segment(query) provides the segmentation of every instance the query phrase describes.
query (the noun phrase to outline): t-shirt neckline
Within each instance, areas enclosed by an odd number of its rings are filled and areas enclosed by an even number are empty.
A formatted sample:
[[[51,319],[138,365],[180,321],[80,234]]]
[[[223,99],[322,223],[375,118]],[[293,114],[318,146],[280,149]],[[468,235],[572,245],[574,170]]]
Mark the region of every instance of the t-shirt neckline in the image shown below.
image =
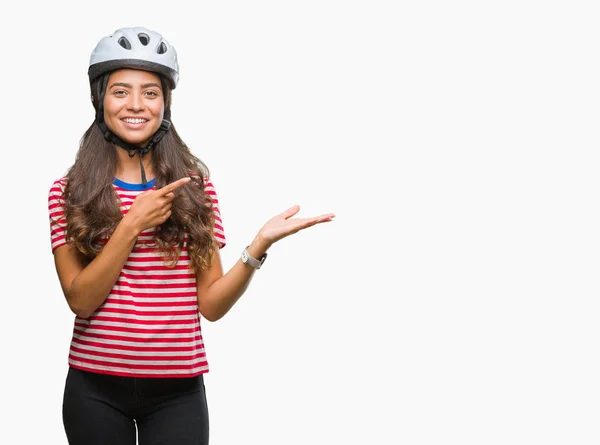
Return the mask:
[[[146,186],[140,183],[128,183],[118,179],[114,177],[113,184],[123,189],[133,191],[138,191],[151,189],[155,184],[156,179],[154,178],[147,182]]]

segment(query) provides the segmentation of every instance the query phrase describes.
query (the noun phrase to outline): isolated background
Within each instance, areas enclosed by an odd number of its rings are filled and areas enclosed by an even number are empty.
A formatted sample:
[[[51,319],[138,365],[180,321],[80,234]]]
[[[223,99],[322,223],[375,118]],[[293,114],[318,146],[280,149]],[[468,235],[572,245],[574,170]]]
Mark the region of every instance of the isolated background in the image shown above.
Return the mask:
[[[2,11],[2,108],[3,233],[0,402],[3,409],[1,444],[66,444],[61,419],[61,403],[73,318],[62,296],[51,256],[46,202],[49,186],[72,165],[80,137],[94,119],[86,77],[89,56],[98,39],[123,26],[143,26],[160,31],[179,53],[181,81],[174,93],[173,120],[184,140],[210,168],[219,196],[228,244],[221,252],[225,268],[231,267],[265,221],[294,204],[301,205],[300,217],[334,212],[337,218],[277,243],[245,295],[222,321],[202,324],[211,371],[206,377],[212,444],[386,444],[418,445],[425,444],[599,444],[600,402],[598,236],[599,17],[592,1],[319,1],[119,2],[110,0],[93,5],[83,2],[19,2]]]

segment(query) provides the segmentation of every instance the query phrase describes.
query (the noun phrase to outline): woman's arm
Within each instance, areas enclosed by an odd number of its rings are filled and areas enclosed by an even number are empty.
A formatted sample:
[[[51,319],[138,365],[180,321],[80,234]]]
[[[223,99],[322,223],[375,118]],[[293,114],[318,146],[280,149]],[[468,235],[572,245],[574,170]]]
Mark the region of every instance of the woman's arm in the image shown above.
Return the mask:
[[[123,219],[97,257],[84,267],[81,257],[76,248],[68,244],[62,246],[56,249],[54,254],[55,264],[61,286],[69,306],[73,313],[82,318],[88,318],[104,302],[118,278],[123,267],[136,241],[138,234],[136,230],[127,220]]]
[[[239,259],[229,271],[224,275],[217,246],[215,247],[213,262],[209,268],[196,274],[198,302],[199,310],[203,317],[210,321],[216,321],[224,316],[245,292],[254,274],[255,270],[252,266],[245,264]],[[255,258],[260,258],[268,249],[271,245],[285,237],[315,224],[332,221],[335,215],[327,214],[316,217],[291,219],[299,210],[299,206],[294,206],[271,219],[264,225],[248,248],[248,253]]]
[[[219,248],[215,245],[213,255],[213,261],[210,267],[196,274],[198,302],[199,310],[203,317],[210,321],[216,321],[223,317],[233,306],[243,294],[247,288],[255,272],[255,268],[245,264],[239,259],[231,269],[224,275],[220,258]],[[256,237],[248,248],[249,253],[255,258],[262,256],[268,249],[268,244]]]

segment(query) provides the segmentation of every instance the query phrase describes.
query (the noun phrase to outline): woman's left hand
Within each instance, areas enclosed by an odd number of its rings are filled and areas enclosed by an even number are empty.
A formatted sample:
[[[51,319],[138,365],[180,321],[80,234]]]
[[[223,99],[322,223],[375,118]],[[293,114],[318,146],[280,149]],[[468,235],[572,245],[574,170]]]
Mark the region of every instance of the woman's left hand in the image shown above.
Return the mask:
[[[278,241],[286,237],[299,231],[320,223],[328,222],[332,221],[335,216],[333,213],[329,213],[314,217],[306,218],[290,218],[300,211],[299,205],[295,205],[278,215],[270,219],[261,229],[258,234],[258,237],[269,246]]]

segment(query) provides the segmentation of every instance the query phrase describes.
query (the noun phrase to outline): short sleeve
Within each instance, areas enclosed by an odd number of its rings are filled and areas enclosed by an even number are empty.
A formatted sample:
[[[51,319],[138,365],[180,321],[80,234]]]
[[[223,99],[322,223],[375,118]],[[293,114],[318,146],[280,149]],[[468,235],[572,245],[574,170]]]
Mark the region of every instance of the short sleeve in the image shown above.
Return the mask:
[[[55,181],[51,186],[48,197],[48,207],[50,226],[50,237],[52,253],[59,247],[66,244],[66,233],[65,204],[64,198],[63,196],[66,183],[66,178]]]
[[[219,202],[217,194],[215,188],[213,184],[210,180],[205,178],[204,183],[204,188],[205,192],[211,197],[212,203],[212,207],[214,215],[215,221],[213,232],[215,238],[219,244],[221,250],[226,244],[226,240],[223,225],[221,214],[219,206]]]

